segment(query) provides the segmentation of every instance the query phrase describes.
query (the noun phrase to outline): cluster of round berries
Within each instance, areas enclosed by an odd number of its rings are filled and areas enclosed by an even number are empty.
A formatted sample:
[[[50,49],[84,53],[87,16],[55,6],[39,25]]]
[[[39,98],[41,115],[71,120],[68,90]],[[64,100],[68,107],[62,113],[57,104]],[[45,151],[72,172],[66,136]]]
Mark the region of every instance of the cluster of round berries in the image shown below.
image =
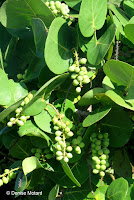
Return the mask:
[[[17,74],[17,78],[20,80],[21,79],[25,79],[26,75],[28,69],[26,69],[24,74]]]
[[[83,142],[82,143],[82,138],[83,137],[79,136],[76,138],[75,138],[70,142],[66,142],[66,139],[70,138],[75,134],[70,130],[69,126],[70,122],[69,121],[63,122],[62,119],[64,118],[64,114],[60,114],[58,115],[53,117],[52,121],[54,125],[55,135],[55,141],[57,142],[56,147],[56,159],[58,160],[62,160],[62,159],[66,162],[67,162],[73,157],[72,152],[73,148],[77,154],[80,154],[81,152],[81,148],[83,148],[85,146]]]
[[[53,158],[53,156],[50,150],[51,149],[45,148],[47,149],[43,150],[39,148],[32,148],[31,151],[31,153],[35,155],[35,157],[37,157],[39,159],[49,159]]]
[[[16,116],[17,117],[11,117],[8,123],[7,124],[8,127],[12,127],[15,123],[16,124],[19,126],[23,126],[26,121],[26,120],[30,118],[31,117],[26,115],[26,116],[22,115],[22,113],[21,113],[23,109],[23,106],[27,104],[28,102],[29,104],[29,101],[33,98],[33,94],[29,93],[31,94],[28,94],[28,95],[21,104],[21,107],[20,107],[15,110]]]
[[[93,169],[93,173],[95,174],[99,173],[101,177],[104,177],[105,176],[105,172],[104,172],[109,165],[108,161],[109,155],[108,155],[110,152],[108,148],[107,147],[109,146],[109,142],[108,133],[102,133],[104,134],[99,133],[98,135],[95,133],[94,132],[91,136],[91,140],[92,144],[91,143],[92,157],[93,163],[92,167]]]
[[[69,121],[63,122],[62,119],[64,118],[64,114],[60,113],[62,114],[57,115],[53,117],[52,121],[54,125],[55,135],[55,141],[57,142],[56,147],[56,159],[58,160],[62,160],[63,158],[65,162],[67,162],[73,157],[72,153],[70,153],[72,150],[72,146],[68,145],[70,144],[66,142],[66,139],[72,137],[74,134],[70,129],[69,127],[70,123]]]
[[[71,66],[69,68],[69,72],[71,72],[71,79],[73,79],[73,85],[78,87],[76,87],[76,92],[79,93],[81,92],[81,88],[83,87],[83,84],[88,84],[90,81],[89,77],[87,75],[87,68],[84,66],[80,66],[82,63],[82,65],[86,64],[87,60],[86,58],[82,58],[81,60],[80,58],[79,65],[76,65],[75,63]]]
[[[11,170],[11,172],[9,169],[5,169],[4,172],[4,174],[0,175],[0,177],[3,177],[1,178],[0,179],[0,187],[4,184],[6,184],[11,181],[11,180],[16,178],[16,173],[15,172]]]
[[[66,18],[67,16],[68,18],[68,14],[70,11],[68,5],[64,3],[59,2],[61,1],[55,1],[57,2],[52,1],[48,2],[48,1],[45,3],[48,8],[52,11],[55,16],[61,16]]]

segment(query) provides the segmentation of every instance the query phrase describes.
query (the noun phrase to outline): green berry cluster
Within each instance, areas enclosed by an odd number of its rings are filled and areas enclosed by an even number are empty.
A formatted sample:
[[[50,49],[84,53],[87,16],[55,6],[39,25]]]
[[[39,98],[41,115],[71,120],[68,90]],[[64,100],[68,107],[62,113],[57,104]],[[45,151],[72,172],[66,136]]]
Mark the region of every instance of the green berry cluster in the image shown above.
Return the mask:
[[[107,147],[109,146],[109,142],[108,133],[105,133],[101,134],[103,133],[95,134],[97,133],[92,133],[91,138],[91,144],[92,142],[91,146],[92,154],[93,166],[92,164],[93,172],[94,174],[98,174],[98,172],[100,176],[103,177],[105,176],[105,171],[106,169],[109,165],[108,161],[109,155],[108,155],[110,152],[108,148]]]
[[[16,116],[15,117],[11,117],[8,123],[7,124],[8,127],[12,127],[15,123],[16,124],[19,126],[23,126],[26,121],[26,120],[30,118],[30,116],[24,115],[21,113],[23,109],[23,106],[27,104],[28,102],[29,104],[29,101],[33,98],[33,94],[29,93],[31,94],[28,94],[28,95],[21,104],[21,107],[20,107],[15,110]]]
[[[52,11],[55,16],[61,16],[65,18],[69,18],[68,12],[69,14],[70,11],[68,5],[64,3],[59,2],[61,1],[55,1],[57,2],[52,1],[48,2],[48,1],[45,3],[48,8]]]
[[[1,175],[0,176],[0,187],[4,184],[6,184],[11,181],[11,180],[16,178],[16,173],[14,171],[7,169],[5,169],[3,174]]]
[[[90,80],[87,74],[87,68],[85,66],[81,66],[81,65],[85,65],[87,61],[87,59],[85,58],[83,58],[79,60],[79,64],[78,62],[73,64],[73,65],[69,67],[69,72],[71,73],[70,75],[72,80],[73,78],[73,85],[76,86],[76,93],[80,93],[81,91],[82,86],[83,88],[83,84],[87,84],[91,81]]]
[[[62,160],[63,158],[65,162],[67,162],[73,157],[72,153],[69,153],[72,151],[72,147],[68,144],[70,143],[67,144],[66,139],[72,137],[74,134],[70,129],[69,127],[70,123],[69,121],[64,122],[61,120],[65,117],[64,114],[60,113],[62,114],[57,115],[53,117],[52,121],[54,125],[55,135],[55,141],[57,142],[56,147],[56,159],[58,160]]]
[[[83,125],[82,127],[82,123],[78,123],[80,124],[76,127],[78,127],[76,134],[78,135],[82,135],[82,134],[84,130]]]
[[[71,138],[75,134],[69,129],[70,122],[68,121],[63,122],[62,119],[64,118],[64,114],[60,114],[53,117],[52,121],[54,125],[55,135],[55,141],[57,142],[56,147],[56,159],[58,160],[62,160],[62,159],[66,162],[67,162],[73,157],[72,150],[74,149],[77,154],[80,154],[81,152],[81,148],[83,148],[85,146],[83,142],[82,143],[82,138],[81,136],[77,136],[79,137],[73,139],[71,142],[67,142],[66,140]]]
[[[18,80],[25,79],[27,72],[28,69],[26,69],[24,74],[17,74],[17,78],[20,79]]]
[[[47,149],[43,150],[40,148],[32,148],[31,151],[31,153],[35,155],[36,158],[37,156],[37,158],[42,160],[49,159],[53,158],[53,156],[50,150],[51,149],[45,148]]]

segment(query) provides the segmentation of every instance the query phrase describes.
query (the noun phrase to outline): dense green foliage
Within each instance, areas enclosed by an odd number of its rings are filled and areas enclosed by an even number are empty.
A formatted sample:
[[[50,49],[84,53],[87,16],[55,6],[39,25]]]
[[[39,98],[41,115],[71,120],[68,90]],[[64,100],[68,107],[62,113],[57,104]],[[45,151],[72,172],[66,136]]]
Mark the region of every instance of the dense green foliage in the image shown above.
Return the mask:
[[[0,135],[0,199],[49,200],[87,200],[91,199],[100,200],[134,200],[134,195],[134,139],[133,132],[134,110],[134,60],[133,56],[134,50],[134,0],[67,0],[63,1],[29,0],[8,0],[1,1],[0,16]]]

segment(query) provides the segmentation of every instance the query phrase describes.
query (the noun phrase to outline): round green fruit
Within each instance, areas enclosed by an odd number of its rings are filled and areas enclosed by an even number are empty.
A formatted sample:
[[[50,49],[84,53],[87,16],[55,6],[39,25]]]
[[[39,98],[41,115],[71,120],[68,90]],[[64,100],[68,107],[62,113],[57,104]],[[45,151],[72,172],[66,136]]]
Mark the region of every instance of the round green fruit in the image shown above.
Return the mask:
[[[38,148],[36,150],[37,153],[42,153],[42,149]]]
[[[7,125],[8,127],[12,127],[13,126],[12,122],[8,122]]]
[[[55,134],[57,136],[61,136],[62,132],[60,131],[56,131]]]
[[[37,157],[39,159],[41,157],[40,153],[35,153],[35,157]]]
[[[79,84],[79,82],[75,79],[74,78],[73,83],[74,86],[78,86]]]
[[[45,157],[46,159],[50,159],[54,157],[53,156],[52,154],[46,154]]]
[[[75,70],[73,70],[77,73],[81,72],[80,71],[80,68],[79,67],[75,67]]]
[[[31,154],[32,152],[33,154],[36,152],[36,148],[32,148],[31,150]]]
[[[69,72],[74,72],[75,68],[75,66],[70,66],[69,68]]]
[[[102,171],[99,173],[101,177],[104,177],[105,176],[105,172]]]
[[[69,152],[71,152],[73,150],[72,146],[69,146],[65,149]]]
[[[73,157],[72,153],[67,153],[67,158],[69,158],[69,159]]]
[[[61,160],[63,159],[63,156],[59,156],[55,158],[57,159],[56,160],[60,161]]]
[[[5,169],[4,172],[4,173],[8,173],[10,170],[9,169]]]
[[[56,156],[62,156],[64,154],[60,151],[57,151],[56,154]]]
[[[81,88],[79,87],[76,88],[76,93],[80,93],[81,92]]]
[[[104,171],[106,168],[106,166],[105,165],[101,165],[100,168],[100,169]]]
[[[74,72],[71,76],[71,79],[76,79],[77,76],[79,76],[75,73]]]
[[[60,141],[63,139],[59,136],[56,136],[55,139],[55,141],[59,142]]]
[[[83,59],[80,59],[79,63],[82,64],[86,64],[87,60],[86,58],[81,58]]]
[[[0,181],[0,188],[3,184],[3,182],[1,178]]]
[[[68,157],[65,157],[64,160],[66,163],[69,161]]]
[[[7,185],[8,181],[7,177],[2,177],[2,180],[5,185],[6,183]]]
[[[96,167],[95,168],[98,170],[100,169],[100,165],[98,164],[94,166]]]
[[[62,151],[61,145],[57,144],[59,145],[56,145],[56,149],[60,151],[61,149]]]
[[[95,169],[93,169],[93,173],[96,174],[100,173],[99,172],[99,170]]]
[[[80,142],[79,147],[82,148],[86,145],[82,142]]]

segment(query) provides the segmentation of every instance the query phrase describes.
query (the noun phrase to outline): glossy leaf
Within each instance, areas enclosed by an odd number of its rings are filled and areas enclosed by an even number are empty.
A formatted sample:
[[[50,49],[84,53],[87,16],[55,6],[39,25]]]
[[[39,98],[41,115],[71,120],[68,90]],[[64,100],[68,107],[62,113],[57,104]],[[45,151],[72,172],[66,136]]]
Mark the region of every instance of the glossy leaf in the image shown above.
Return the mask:
[[[47,27],[50,26],[51,23],[54,18],[54,16],[50,10],[45,4],[42,0],[37,0],[39,1],[33,0],[32,1],[26,0],[25,1],[19,0],[6,0],[3,4],[0,10],[0,17],[2,25],[6,27],[7,28],[15,29],[18,28],[24,28],[28,26],[31,26],[31,20],[34,18],[39,18],[43,20]]]
[[[97,40],[94,38],[91,40],[89,46],[88,44],[88,49],[87,54],[88,62],[93,65],[98,65],[100,64],[102,59],[103,59],[107,52],[110,47],[111,44],[114,38],[115,34],[115,26],[116,25],[112,24],[101,37]]]
[[[98,95],[105,92],[106,91],[102,88],[93,88],[93,89],[88,91],[88,92],[83,95],[78,104],[81,106],[90,105],[95,104],[99,102],[99,100],[97,100],[96,96],[97,98],[97,94]]]
[[[31,104],[28,108],[27,105],[25,109],[25,105],[23,111],[22,110],[22,115],[24,113],[26,115],[33,116],[38,114],[42,112],[46,106],[46,102],[41,98],[37,99],[33,104]]]
[[[88,115],[84,120],[83,123],[83,127],[87,127],[90,126],[95,123],[99,121],[104,117],[110,112],[111,108],[105,107],[101,107],[99,108],[96,110],[95,110]]]
[[[6,74],[1,68],[0,70],[0,105],[5,105],[9,103],[11,99],[11,94],[10,87],[7,75]]]
[[[111,60],[109,61],[104,65],[103,69],[105,74],[109,77],[111,81],[115,82],[116,84],[123,85],[127,86],[128,89],[131,85],[134,85],[134,75],[133,77],[134,71],[134,67],[130,65],[127,63],[120,61],[115,60]]]
[[[120,178],[116,179],[116,180],[112,182],[108,188],[107,193],[107,198],[110,200],[119,200],[123,199],[121,200],[125,199],[128,189],[128,182],[123,178]]]
[[[9,107],[1,112],[0,115],[0,121],[1,121],[5,118],[13,111],[18,107],[19,107],[23,100],[24,100],[24,96],[22,99],[13,104]]]
[[[35,156],[30,156],[32,157],[28,157],[23,160],[22,164],[22,168],[25,175],[26,175],[36,169],[41,168],[42,168],[42,166],[39,161]]]
[[[32,20],[32,27],[34,36],[34,40],[36,48],[36,55],[40,58],[44,56],[45,43],[47,36],[46,28],[45,25],[41,19],[35,18],[33,19]]]
[[[55,185],[50,192],[48,198],[48,200],[55,200],[57,195],[58,195],[59,191],[59,185]]]
[[[16,192],[21,192],[26,188],[27,182],[27,177],[22,173],[24,172],[20,171],[17,176],[15,183],[15,188],[14,188]]]
[[[67,71],[72,61],[73,56],[72,49],[73,48],[76,46],[75,42],[76,38],[74,30],[70,27],[69,27],[64,19],[60,17],[57,17],[52,23],[50,27],[48,36],[46,41],[45,52],[45,59],[48,66],[51,71],[56,74],[61,74]]]
[[[100,121],[101,127],[102,125],[105,129],[105,131],[109,133],[110,145],[110,146],[115,147],[121,147],[125,145],[129,140],[132,133],[133,128],[132,121],[130,119],[129,114],[128,116],[127,112],[120,110],[122,111],[116,110],[118,111],[113,110],[104,118]]]
[[[113,4],[109,4],[109,8],[116,16],[122,24],[124,27],[128,22],[129,20],[126,16],[122,9],[118,7]]]
[[[130,18],[134,16],[134,2],[126,0],[124,1],[123,2],[123,7],[125,11]]]
[[[107,1],[105,0],[83,0],[80,9],[79,20],[79,24],[80,30],[82,34],[84,37],[88,37],[92,36],[95,30],[99,30],[104,24],[107,12]]]
[[[18,133],[20,137],[27,135],[28,136],[34,136],[39,137],[46,140],[48,145],[49,145],[49,142],[50,138],[42,131],[30,120],[28,120],[24,125],[20,127]]]
[[[134,17],[132,17],[129,22],[124,28],[124,31],[127,38],[134,44],[134,39],[132,34],[134,31]]]

